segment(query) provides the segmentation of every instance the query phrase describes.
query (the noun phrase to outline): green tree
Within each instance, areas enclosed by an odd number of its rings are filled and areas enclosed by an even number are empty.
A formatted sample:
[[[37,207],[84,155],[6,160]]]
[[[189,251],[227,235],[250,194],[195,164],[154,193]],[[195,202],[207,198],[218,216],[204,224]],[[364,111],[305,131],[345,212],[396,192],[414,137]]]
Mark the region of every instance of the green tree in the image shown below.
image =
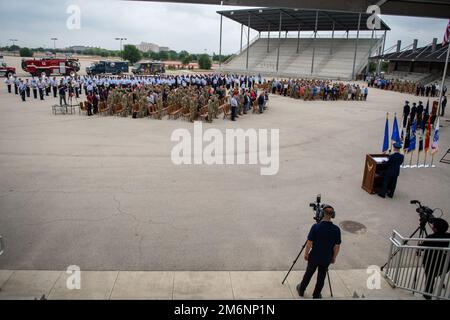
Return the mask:
[[[208,70],[212,68],[211,67],[212,63],[210,58],[209,55],[205,54],[201,54],[198,58],[198,62],[200,69]]]
[[[179,57],[176,51],[172,50],[171,50],[168,52],[169,60],[175,60],[179,59]]]
[[[178,59],[182,60],[187,56],[189,56],[189,53],[187,51],[183,50],[179,52],[178,55]]]
[[[142,54],[141,53],[137,48],[136,46],[132,45],[125,45],[122,53],[123,57],[124,60],[128,60],[131,64],[133,64],[140,60],[142,58]]]
[[[160,60],[160,54],[157,52],[150,52],[150,58],[154,60]]]
[[[33,53],[31,49],[25,47],[20,49],[20,56],[23,57],[32,57],[33,55]]]
[[[169,55],[167,51],[163,51],[159,52],[159,59],[163,61],[167,60],[169,59]]]
[[[185,56],[184,56],[181,61],[182,63],[182,65],[187,65],[191,62],[191,58],[192,59],[190,55],[189,54]]]

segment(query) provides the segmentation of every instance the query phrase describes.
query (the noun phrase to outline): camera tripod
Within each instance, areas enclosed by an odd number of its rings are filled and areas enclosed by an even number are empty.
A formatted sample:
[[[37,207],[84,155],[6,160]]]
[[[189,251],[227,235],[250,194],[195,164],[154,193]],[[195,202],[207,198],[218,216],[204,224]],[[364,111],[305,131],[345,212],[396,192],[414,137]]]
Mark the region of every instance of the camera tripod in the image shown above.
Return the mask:
[[[420,223],[418,227],[415,230],[409,237],[409,238],[413,238],[418,231],[419,233],[419,238],[425,238],[428,234],[426,230],[426,221],[420,221]],[[392,254],[388,260],[380,269],[382,272],[388,263],[400,250],[397,250]],[[406,245],[408,242],[408,240],[406,240],[404,244]]]
[[[298,260],[301,254],[305,248],[308,240],[306,240],[297,256],[293,262],[289,270],[283,280],[282,282],[283,286],[288,276],[292,270],[294,266]],[[327,276],[330,292],[332,298],[333,296],[333,294],[329,274],[327,269]]]

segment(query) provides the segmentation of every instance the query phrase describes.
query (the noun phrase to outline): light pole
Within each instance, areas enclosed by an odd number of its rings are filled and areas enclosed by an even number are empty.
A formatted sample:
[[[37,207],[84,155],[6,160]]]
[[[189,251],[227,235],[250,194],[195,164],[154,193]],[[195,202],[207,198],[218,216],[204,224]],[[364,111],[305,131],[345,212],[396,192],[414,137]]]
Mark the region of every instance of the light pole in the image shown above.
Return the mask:
[[[10,46],[13,46],[15,41],[16,42],[19,40],[17,39],[9,39],[10,42],[11,40],[12,45]]]
[[[120,55],[122,60],[123,60],[122,47],[122,42],[123,40],[127,40],[127,38],[120,37],[116,37],[118,38],[115,38],[115,40],[119,40],[120,42]]]
[[[58,40],[58,39],[54,37],[50,39],[53,40],[54,44],[54,52],[56,58],[56,40]]]

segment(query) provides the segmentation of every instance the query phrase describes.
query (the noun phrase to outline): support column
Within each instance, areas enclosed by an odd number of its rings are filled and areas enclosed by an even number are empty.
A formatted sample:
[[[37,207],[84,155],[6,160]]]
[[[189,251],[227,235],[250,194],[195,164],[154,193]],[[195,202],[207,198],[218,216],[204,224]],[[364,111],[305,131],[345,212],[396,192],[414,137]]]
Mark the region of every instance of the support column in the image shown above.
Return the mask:
[[[298,54],[299,53],[300,37],[300,29],[301,25],[299,24],[298,32],[297,43],[297,49],[296,53]]]
[[[359,13],[358,23],[357,36],[355,44],[354,58],[353,61],[352,75],[352,79],[355,80],[355,74],[356,60],[358,44],[359,36],[360,27],[361,17],[361,13]]]
[[[372,29],[371,38],[371,46],[370,44],[369,49],[367,61],[366,73],[368,74],[369,72],[370,60],[370,56],[372,52],[372,46],[373,48],[372,44],[374,36],[374,29]]]
[[[287,39],[288,33],[288,31],[286,31],[285,35],[285,39]]]
[[[242,53],[242,48],[243,34],[243,24],[241,24],[241,30],[240,45],[240,53]]]
[[[246,68],[247,72],[249,68],[248,61],[249,63],[249,52],[250,38],[249,40],[250,36],[250,21],[251,23],[250,17],[250,13],[248,16],[248,26],[247,43],[247,49],[246,64]]]
[[[318,21],[318,11],[316,11],[315,27],[313,43],[312,64],[311,62],[311,74],[313,74],[314,70],[315,51],[315,44],[317,35]]]
[[[384,31],[383,40],[383,44],[381,48],[380,47],[381,52],[380,55],[383,55],[384,54],[385,46],[385,42],[386,38],[387,30]],[[379,59],[377,69],[377,74],[380,74],[381,70],[381,65],[382,59]]]
[[[335,27],[335,23],[333,20],[332,29],[331,43],[330,48],[330,56],[333,52],[334,38]]]
[[[221,55],[222,51],[222,28],[223,16],[221,13],[220,18],[220,32],[219,49],[219,70],[221,70],[222,59]]]
[[[347,30],[346,33],[346,39],[350,38],[349,37],[349,30]]]
[[[271,32],[270,27],[270,23],[268,26],[268,33],[267,48],[267,53],[269,53],[270,47],[270,30]]]
[[[280,53],[281,35],[282,17],[282,13],[280,10],[279,25],[279,30],[278,47],[277,53],[276,68],[276,72],[278,72],[279,68],[279,57]]]

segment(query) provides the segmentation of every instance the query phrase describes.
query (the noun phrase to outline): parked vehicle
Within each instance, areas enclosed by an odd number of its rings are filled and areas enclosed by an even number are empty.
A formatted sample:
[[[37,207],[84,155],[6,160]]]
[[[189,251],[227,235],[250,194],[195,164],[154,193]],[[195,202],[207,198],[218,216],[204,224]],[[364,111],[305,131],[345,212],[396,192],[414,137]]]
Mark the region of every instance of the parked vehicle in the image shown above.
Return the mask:
[[[69,58],[56,58],[48,57],[44,58],[22,59],[22,69],[27,72],[34,76],[40,76],[44,73],[46,76],[55,75],[69,75],[74,76],[80,69],[80,64],[77,59]]]
[[[0,76],[4,76],[8,78],[11,76],[15,75],[16,71],[16,68],[8,66],[7,65],[3,60],[3,56],[0,56]]]
[[[159,61],[143,61],[135,64],[132,68],[132,73],[138,75],[154,75],[158,74],[165,73],[165,70],[164,63]]]
[[[99,62],[91,64],[90,66],[86,67],[86,72],[88,75],[107,74],[112,74],[116,75],[124,73],[128,73],[128,71],[129,67],[128,62],[118,61],[99,61]]]

